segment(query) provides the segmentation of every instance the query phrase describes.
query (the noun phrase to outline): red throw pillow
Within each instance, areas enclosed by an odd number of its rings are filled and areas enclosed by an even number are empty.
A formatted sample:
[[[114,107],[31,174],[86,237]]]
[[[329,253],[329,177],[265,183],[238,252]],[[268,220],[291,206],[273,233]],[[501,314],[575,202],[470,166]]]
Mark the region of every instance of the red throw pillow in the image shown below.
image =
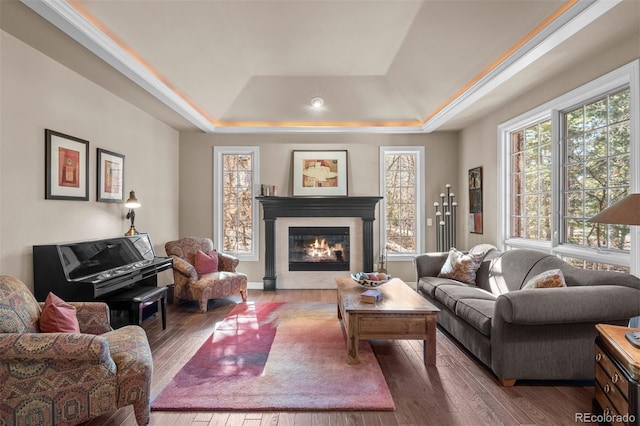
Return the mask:
[[[208,253],[205,253],[200,250],[196,253],[195,260],[195,267],[198,274],[205,274],[219,271],[218,270],[218,254],[215,249]]]
[[[39,319],[39,327],[41,332],[50,333],[62,332],[69,333],[80,333],[79,324],[76,315],[76,308],[63,300],[51,292],[49,292]]]

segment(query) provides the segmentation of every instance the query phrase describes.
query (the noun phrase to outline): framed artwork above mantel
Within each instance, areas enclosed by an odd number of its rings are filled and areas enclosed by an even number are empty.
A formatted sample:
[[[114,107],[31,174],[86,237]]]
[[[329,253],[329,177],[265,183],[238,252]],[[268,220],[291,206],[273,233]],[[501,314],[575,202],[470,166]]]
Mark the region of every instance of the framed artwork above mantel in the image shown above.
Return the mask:
[[[293,196],[347,196],[347,150],[341,150],[339,151],[293,151],[292,156],[292,188]]]

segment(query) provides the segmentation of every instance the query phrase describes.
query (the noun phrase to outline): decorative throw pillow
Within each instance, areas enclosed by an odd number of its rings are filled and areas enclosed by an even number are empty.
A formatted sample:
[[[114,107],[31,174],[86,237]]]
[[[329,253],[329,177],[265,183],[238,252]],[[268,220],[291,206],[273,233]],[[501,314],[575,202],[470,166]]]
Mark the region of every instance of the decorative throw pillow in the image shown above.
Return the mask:
[[[438,277],[448,278],[466,283],[475,285],[476,273],[480,266],[484,257],[483,254],[474,255],[470,254],[465,254],[453,248],[451,248],[447,259],[442,267]]]
[[[545,288],[566,287],[564,276],[560,269],[555,269],[551,270],[548,270],[535,276],[526,282],[522,289],[537,288]]]
[[[195,262],[195,267],[198,274],[205,274],[219,271],[218,270],[218,254],[215,249],[208,253],[205,253],[200,250],[196,253]]]
[[[39,319],[39,327],[41,332],[50,333],[62,332],[65,333],[80,333],[79,324],[76,315],[76,308],[63,300],[51,292],[49,292],[44,304],[42,312]]]

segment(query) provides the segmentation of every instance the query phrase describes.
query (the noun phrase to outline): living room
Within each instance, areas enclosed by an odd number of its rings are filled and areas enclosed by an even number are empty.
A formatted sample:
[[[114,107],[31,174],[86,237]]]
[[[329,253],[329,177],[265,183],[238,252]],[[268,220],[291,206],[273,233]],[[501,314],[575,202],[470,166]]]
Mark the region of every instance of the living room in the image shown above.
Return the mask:
[[[468,220],[458,220],[456,245],[463,250],[485,243],[502,246],[500,224],[501,204],[498,132],[499,125],[640,59],[640,4],[635,0],[625,0],[588,26],[589,30],[566,42],[576,54],[562,57],[553,52],[521,72],[519,88],[504,84],[499,90],[519,94],[499,104],[487,104],[461,127],[454,120],[433,132],[415,131],[346,130],[229,132],[205,133],[97,57],[75,44],[69,37],[19,1],[0,1],[1,90],[0,171],[0,272],[19,278],[33,291],[33,245],[99,239],[123,235],[130,227],[123,204],[96,202],[96,147],[125,155],[124,193],[134,190],[142,206],[136,210],[136,229],[149,233],[157,254],[165,256],[164,243],[185,236],[214,237],[214,147],[258,146],[261,160],[259,182],[277,186],[280,196],[292,196],[290,162],[294,150],[344,151],[348,153],[348,196],[379,196],[379,156],[381,147],[424,147],[424,205],[425,219],[435,219],[433,206],[448,183],[458,196],[458,212],[469,212],[468,170],[483,167],[483,233],[470,233]],[[89,141],[89,201],[45,200],[45,128]],[[250,301],[253,289],[261,300],[331,301],[327,292],[304,289],[292,296],[261,291],[266,262],[260,252],[259,260],[242,260],[238,269],[248,275]],[[171,305],[169,323],[179,321],[210,330],[240,298],[236,296],[221,304],[222,310],[205,318]],[[465,358],[455,344],[445,340],[442,359],[476,375],[487,374],[470,358]],[[389,274],[410,283],[416,282],[415,268],[411,259],[386,262]],[[629,30],[601,43],[594,35],[604,33],[622,18],[636,20]],[[488,375],[474,382],[473,394],[457,394],[457,399],[481,400],[492,381]],[[155,349],[161,354],[164,335],[155,318],[145,325]],[[558,399],[567,392],[570,399],[589,400],[589,386],[568,390],[555,386],[551,391]],[[437,226],[423,226],[423,252],[436,252]],[[415,342],[380,346],[377,350],[395,357],[397,346],[413,351]],[[390,362],[400,362],[398,381],[415,367],[416,361],[393,358]],[[374,226],[374,255],[380,255],[380,227],[378,223]],[[159,274],[159,285],[171,284],[174,279],[170,270]],[[483,417],[480,423],[514,421],[509,417]],[[631,250],[631,273],[638,274],[637,255]],[[260,424],[267,416],[252,422],[250,413],[241,418],[247,424]],[[259,242],[264,245],[265,225],[259,221]],[[507,410],[501,400],[494,409],[499,413]],[[542,71],[548,76],[543,82],[533,77]],[[412,408],[401,407],[407,421]],[[572,423],[574,418],[554,418],[559,422]],[[632,181],[629,186],[637,191],[640,181]],[[553,403],[538,395],[540,404]],[[133,417],[127,411],[125,419],[130,425]],[[460,81],[457,88],[463,87],[468,81]],[[229,425],[235,417],[227,415]],[[192,417],[189,424],[199,423]]]

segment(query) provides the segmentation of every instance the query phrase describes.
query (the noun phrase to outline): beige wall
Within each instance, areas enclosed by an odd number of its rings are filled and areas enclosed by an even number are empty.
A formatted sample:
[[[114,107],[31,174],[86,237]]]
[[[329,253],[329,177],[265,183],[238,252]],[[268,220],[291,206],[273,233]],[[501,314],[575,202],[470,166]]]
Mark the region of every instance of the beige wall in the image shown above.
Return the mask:
[[[498,150],[497,129],[498,125],[539,106],[640,57],[640,39],[635,35],[625,40],[619,41],[614,45],[605,48],[562,71],[542,85],[533,89],[509,103],[500,107],[482,119],[462,130],[460,140],[459,177],[462,192],[468,192],[468,185],[466,178],[468,169],[479,166],[483,166],[484,182],[484,231],[483,235],[467,233],[468,223],[461,223],[464,246],[469,247],[479,243],[488,243],[497,244],[498,204],[497,186],[498,182],[497,172]],[[468,197],[461,197],[463,212],[468,210]]]
[[[16,276],[33,289],[32,245],[93,239],[123,235],[129,223],[124,217],[127,211],[122,204],[96,202],[96,148],[102,148],[125,155],[125,191],[134,189],[143,206],[137,210],[136,226],[139,231],[149,232],[159,254],[164,255],[163,243],[178,236],[178,132],[4,32],[0,32],[1,54],[0,206],[0,273]],[[44,200],[45,158],[44,132],[48,128],[89,141],[89,201]],[[164,272],[160,283],[172,282],[171,274]]]
[[[432,218],[433,204],[446,183],[452,184],[455,190],[457,182],[458,133],[451,132],[411,135],[363,134],[321,134],[207,135],[193,132],[180,134],[180,235],[213,237],[213,147],[231,145],[260,146],[260,183],[278,185],[279,195],[290,195],[290,162],[292,150],[347,150],[349,154],[349,172],[348,193],[354,196],[379,195],[379,146],[425,146],[426,159],[425,210]],[[264,227],[261,222],[261,259],[257,262],[242,261],[241,270],[249,275],[249,281],[261,282],[264,275],[263,253],[264,245]],[[411,262],[397,262],[387,266],[391,274],[409,281],[415,281],[414,270]],[[427,250],[435,250],[435,235],[432,227],[427,229]],[[378,240],[378,222],[375,226],[375,254],[379,253]]]

